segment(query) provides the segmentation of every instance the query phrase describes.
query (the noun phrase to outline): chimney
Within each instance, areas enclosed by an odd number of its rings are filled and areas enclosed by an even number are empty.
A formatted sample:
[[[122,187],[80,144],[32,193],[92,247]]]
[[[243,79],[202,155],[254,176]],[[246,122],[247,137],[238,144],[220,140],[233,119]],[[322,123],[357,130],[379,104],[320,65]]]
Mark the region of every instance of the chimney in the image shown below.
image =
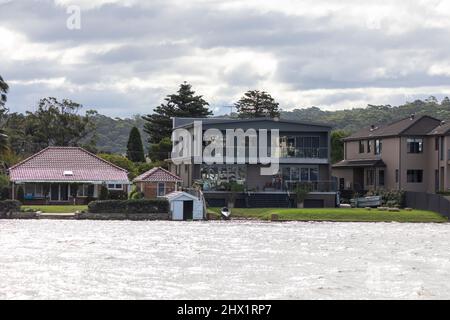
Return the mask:
[[[410,115],[410,120],[414,120],[415,118],[415,114],[414,113]]]
[[[446,121],[444,120],[442,120],[440,124],[440,126],[442,126],[446,124]]]
[[[374,131],[375,129],[375,125],[372,124],[370,127],[370,131]]]

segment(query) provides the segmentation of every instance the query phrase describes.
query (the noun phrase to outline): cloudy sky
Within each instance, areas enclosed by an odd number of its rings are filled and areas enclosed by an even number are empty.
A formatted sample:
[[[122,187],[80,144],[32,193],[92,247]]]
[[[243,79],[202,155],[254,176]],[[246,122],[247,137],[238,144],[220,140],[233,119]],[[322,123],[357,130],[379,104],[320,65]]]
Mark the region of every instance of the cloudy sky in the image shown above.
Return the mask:
[[[249,88],[269,91],[285,110],[314,106],[329,110],[364,106],[368,104],[397,104],[434,95],[439,98],[450,94],[450,1],[428,0],[371,1],[349,0],[330,1],[308,0],[231,0],[227,1],[203,0],[0,0],[0,73],[10,84],[8,107],[13,111],[33,110],[39,98],[47,96],[67,97],[107,115],[124,117],[139,113],[148,113],[184,81],[190,82],[198,93],[204,95],[218,115],[230,111],[224,106],[231,105]],[[81,9],[81,30],[67,29],[67,7],[77,4]]]

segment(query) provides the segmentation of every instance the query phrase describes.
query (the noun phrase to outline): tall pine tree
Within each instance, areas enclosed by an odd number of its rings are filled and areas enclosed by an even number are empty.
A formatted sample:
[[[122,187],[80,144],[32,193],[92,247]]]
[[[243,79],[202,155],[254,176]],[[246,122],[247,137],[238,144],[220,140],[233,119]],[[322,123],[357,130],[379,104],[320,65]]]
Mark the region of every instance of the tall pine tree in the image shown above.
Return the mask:
[[[264,91],[252,90],[246,92],[242,98],[235,104],[238,114],[240,118],[252,118],[269,117],[271,118],[280,117],[279,105],[270,94]]]
[[[130,132],[129,139],[127,145],[127,158],[131,161],[136,163],[141,162],[145,162],[145,157],[144,150],[140,133],[137,127],[133,127]]]
[[[202,118],[213,114],[208,108],[209,104],[205,101],[201,95],[195,95],[195,91],[192,90],[192,86],[185,82],[179,86],[180,87],[176,94],[172,94],[167,96],[164,103],[154,109],[154,113],[143,117],[147,122],[144,126],[144,131],[149,134],[149,143],[153,144],[157,144],[165,138],[171,138],[172,124],[171,117],[195,117]]]

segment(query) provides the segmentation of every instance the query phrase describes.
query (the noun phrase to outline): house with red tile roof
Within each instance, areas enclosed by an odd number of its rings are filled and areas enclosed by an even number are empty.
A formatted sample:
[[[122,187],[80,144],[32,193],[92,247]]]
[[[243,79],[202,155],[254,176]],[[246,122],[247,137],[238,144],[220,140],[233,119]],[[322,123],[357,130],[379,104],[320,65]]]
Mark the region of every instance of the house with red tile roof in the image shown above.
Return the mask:
[[[178,186],[183,180],[178,176],[160,167],[155,167],[148,171],[135,178],[133,181],[140,192],[143,193],[145,198],[151,199],[165,196],[165,195],[178,190]]]
[[[102,185],[106,186],[110,192],[128,192],[130,183],[127,171],[79,147],[48,147],[12,167],[8,171],[13,190],[13,198],[17,198],[17,190],[22,186],[26,204],[84,204],[98,197]]]

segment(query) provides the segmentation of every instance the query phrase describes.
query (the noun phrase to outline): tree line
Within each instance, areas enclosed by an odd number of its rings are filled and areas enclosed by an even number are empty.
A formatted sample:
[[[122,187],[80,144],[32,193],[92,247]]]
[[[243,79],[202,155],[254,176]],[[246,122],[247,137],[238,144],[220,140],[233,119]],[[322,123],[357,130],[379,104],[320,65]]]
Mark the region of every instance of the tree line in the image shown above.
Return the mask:
[[[145,149],[140,130],[136,127],[130,127],[125,154],[112,154],[96,147],[99,136],[98,124],[109,119],[113,123],[107,122],[107,126],[114,125],[114,120],[98,114],[95,110],[87,110],[82,114],[83,105],[68,99],[59,100],[53,97],[44,98],[39,101],[34,112],[28,111],[24,114],[10,111],[6,108],[9,86],[0,75],[0,170],[9,167],[24,158],[48,146],[81,146],[128,170],[133,176],[154,165],[165,165],[163,160],[167,158],[172,148],[171,133],[171,117],[186,117],[205,118],[213,115],[209,104],[202,95],[198,95],[189,83],[183,82],[175,93],[167,95],[162,103],[154,108],[152,113],[139,118],[139,125],[147,136]],[[278,103],[267,91],[249,90],[234,105],[236,112],[230,116],[239,118],[276,117],[292,120],[320,122],[333,126],[331,145],[331,161],[336,162],[343,158],[343,144],[341,139],[356,130],[369,125],[386,123],[407,117],[411,114],[427,114],[442,119],[450,119],[450,99],[446,97],[440,103],[434,96],[424,100],[416,100],[400,106],[382,105],[369,105],[365,108],[358,108],[334,111],[324,111],[316,107],[281,111]],[[119,137],[108,137],[114,143]],[[125,124],[137,123],[137,119]],[[100,133],[105,136],[108,132]]]
[[[171,135],[171,117],[189,117],[204,118],[212,115],[209,104],[201,95],[197,95],[190,84],[183,82],[175,93],[167,95],[163,103],[153,109],[153,113],[141,117],[144,122],[143,129],[147,135],[148,150],[146,154],[140,131],[137,127],[132,127],[129,133],[126,149],[126,154],[112,154],[98,149],[96,143],[98,137],[97,126],[98,120],[102,117],[94,110],[88,110],[82,113],[83,105],[69,99],[58,99],[54,97],[43,98],[38,103],[34,111],[28,111],[24,113],[11,112],[6,108],[7,96],[9,86],[0,75],[0,162],[3,173],[10,167],[26,157],[39,151],[48,146],[80,146],[129,171],[132,178],[155,166],[165,166],[163,160],[167,159],[172,148]],[[241,118],[268,117],[280,117],[279,104],[265,91],[251,90],[245,93],[243,97],[234,104],[237,111],[237,116]],[[0,189],[6,180],[4,173],[0,178]]]

